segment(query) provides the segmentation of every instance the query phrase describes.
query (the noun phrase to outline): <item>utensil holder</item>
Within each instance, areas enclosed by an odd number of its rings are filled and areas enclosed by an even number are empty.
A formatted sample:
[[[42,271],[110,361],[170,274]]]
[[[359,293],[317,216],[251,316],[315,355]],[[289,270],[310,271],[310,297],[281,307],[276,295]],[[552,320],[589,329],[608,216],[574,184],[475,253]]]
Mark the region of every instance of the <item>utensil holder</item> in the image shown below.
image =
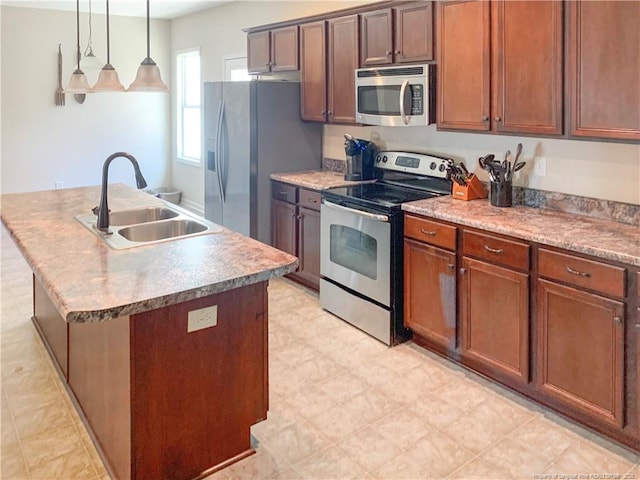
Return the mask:
[[[474,174],[467,178],[467,183],[466,187],[454,182],[453,185],[452,194],[453,198],[467,201],[470,200],[487,198],[488,194],[487,190]]]
[[[491,192],[490,197],[490,201],[491,205],[499,207],[512,207],[512,181],[507,182],[491,182],[490,188]]]

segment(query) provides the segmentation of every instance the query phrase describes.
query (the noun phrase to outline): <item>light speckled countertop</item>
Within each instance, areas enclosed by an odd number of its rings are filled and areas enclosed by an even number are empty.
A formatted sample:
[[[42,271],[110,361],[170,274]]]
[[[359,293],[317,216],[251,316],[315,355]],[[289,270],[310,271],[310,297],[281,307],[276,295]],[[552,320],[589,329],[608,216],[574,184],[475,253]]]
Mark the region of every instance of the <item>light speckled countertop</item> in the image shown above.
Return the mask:
[[[99,201],[101,187],[85,187],[0,196],[2,221],[63,318],[70,322],[99,321],[151,310],[266,280],[292,272],[297,266],[297,258],[225,228],[218,233],[187,238],[123,250],[113,250],[76,220],[74,216],[88,213]],[[163,204],[162,200],[121,184],[109,185],[109,204],[112,211]]]
[[[361,184],[363,181],[348,181],[344,179],[344,173],[335,172],[326,170],[315,170],[289,173],[275,173],[270,175],[270,179],[318,191],[329,188]],[[367,183],[372,182],[367,180]]]
[[[576,214],[520,206],[504,208],[491,206],[489,200],[460,201],[448,196],[402,204],[405,211],[522,239],[621,262],[640,267],[640,227]]]

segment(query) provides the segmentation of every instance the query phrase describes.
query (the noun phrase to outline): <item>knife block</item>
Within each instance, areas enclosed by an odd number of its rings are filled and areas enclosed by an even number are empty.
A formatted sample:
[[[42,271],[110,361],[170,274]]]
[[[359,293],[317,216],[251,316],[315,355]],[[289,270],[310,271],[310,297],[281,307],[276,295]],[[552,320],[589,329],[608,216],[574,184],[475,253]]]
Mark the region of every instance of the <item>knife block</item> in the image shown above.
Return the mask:
[[[487,198],[488,193],[482,182],[479,181],[476,175],[471,175],[467,180],[467,186],[462,186],[457,183],[453,182],[452,196],[456,199],[468,201],[470,200]]]

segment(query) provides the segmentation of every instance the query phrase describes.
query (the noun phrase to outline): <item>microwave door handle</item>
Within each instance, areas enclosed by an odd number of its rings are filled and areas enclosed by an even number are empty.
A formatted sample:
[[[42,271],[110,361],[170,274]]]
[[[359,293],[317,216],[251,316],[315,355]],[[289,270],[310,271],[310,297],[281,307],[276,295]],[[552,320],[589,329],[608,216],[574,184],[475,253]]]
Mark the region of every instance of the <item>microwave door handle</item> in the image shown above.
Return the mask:
[[[375,214],[359,210],[346,207],[324,200],[321,202],[326,206],[336,210],[343,211],[377,221],[386,222],[390,221],[388,215]]]
[[[406,114],[405,107],[405,97],[407,92],[407,88],[409,84],[409,80],[405,80],[401,85],[399,102],[400,102],[400,113],[402,120],[405,125],[408,125],[410,120],[409,115]]]

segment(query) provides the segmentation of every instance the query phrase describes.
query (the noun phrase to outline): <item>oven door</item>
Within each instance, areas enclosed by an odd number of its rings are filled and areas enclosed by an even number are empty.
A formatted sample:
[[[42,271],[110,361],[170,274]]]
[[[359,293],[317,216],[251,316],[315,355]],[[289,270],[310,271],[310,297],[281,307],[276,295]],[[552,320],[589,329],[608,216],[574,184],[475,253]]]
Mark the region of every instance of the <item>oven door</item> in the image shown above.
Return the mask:
[[[390,266],[391,244],[391,227],[388,216],[371,213],[336,204],[323,200],[321,207],[321,275],[337,283],[390,308]]]

